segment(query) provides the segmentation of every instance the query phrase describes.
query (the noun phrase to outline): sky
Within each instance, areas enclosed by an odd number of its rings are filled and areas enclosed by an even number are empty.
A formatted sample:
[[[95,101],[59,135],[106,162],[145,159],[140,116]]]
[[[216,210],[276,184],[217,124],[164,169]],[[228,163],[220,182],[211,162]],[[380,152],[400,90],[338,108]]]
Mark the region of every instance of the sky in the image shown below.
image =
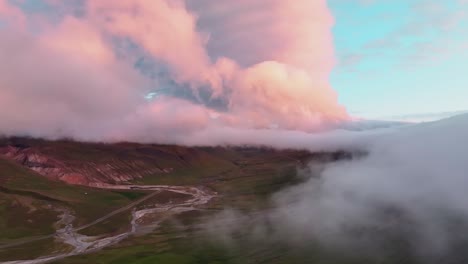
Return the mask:
[[[455,111],[466,110],[468,78],[464,76],[467,54],[467,17],[468,3],[464,0],[437,1],[433,0],[297,0],[292,4],[279,0],[151,0],[73,0],[69,1],[47,0],[0,0],[0,60],[7,63],[0,65],[0,133],[55,137],[74,137],[86,140],[174,140],[197,132],[215,129],[267,129],[315,132],[338,127],[357,119],[412,119],[413,113],[430,120],[431,113],[446,116]]]
[[[331,77],[332,86],[338,91],[342,103],[355,115],[376,117],[457,111],[467,109],[468,95],[468,78],[465,73],[468,66],[468,1],[448,0],[443,1],[433,0],[328,0],[329,4],[335,19],[335,26],[333,30],[336,52],[339,62],[335,68]]]

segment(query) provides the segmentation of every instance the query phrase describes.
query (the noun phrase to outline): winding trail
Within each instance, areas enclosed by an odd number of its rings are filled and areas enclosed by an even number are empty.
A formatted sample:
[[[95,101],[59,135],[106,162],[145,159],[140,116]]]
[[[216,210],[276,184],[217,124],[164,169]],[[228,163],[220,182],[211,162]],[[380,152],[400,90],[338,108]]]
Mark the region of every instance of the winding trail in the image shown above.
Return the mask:
[[[0,245],[0,249],[8,248],[50,238],[54,238],[59,241],[74,247],[71,252],[37,258],[32,260],[23,260],[0,262],[0,264],[41,264],[65,258],[71,256],[94,252],[108,246],[116,244],[126,238],[143,230],[156,228],[162,220],[152,221],[149,223],[142,223],[142,219],[148,215],[161,213],[165,213],[169,215],[175,215],[187,211],[197,210],[197,207],[208,203],[216,194],[207,192],[198,187],[182,186],[156,185],[121,185],[95,184],[90,187],[105,189],[118,190],[136,190],[151,191],[151,193],[142,198],[103,216],[88,224],[75,228],[73,227],[72,223],[75,218],[69,210],[62,208],[58,210],[62,213],[61,218],[55,225],[60,226],[65,225],[53,234],[33,238],[3,245]],[[86,236],[78,233],[78,231],[88,228],[104,221],[113,216],[131,209],[157,195],[162,191],[166,191],[189,195],[193,198],[177,203],[165,204],[155,204],[153,208],[132,211],[131,230],[114,236],[106,237],[100,237]]]

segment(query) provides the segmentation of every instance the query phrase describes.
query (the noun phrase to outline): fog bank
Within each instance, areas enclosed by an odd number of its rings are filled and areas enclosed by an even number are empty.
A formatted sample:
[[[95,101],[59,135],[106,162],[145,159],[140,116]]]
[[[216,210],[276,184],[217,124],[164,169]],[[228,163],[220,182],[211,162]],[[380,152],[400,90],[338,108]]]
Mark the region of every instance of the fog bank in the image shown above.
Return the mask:
[[[208,229],[222,235],[223,241],[235,240],[231,235],[243,230],[253,239],[280,241],[301,247],[312,241],[336,250],[384,258],[397,253],[416,258],[425,263],[439,263],[443,260],[449,262],[464,254],[462,248],[467,245],[466,233],[468,229],[468,208],[466,187],[468,183],[468,155],[466,154],[468,129],[468,115],[462,115],[440,121],[398,128],[390,132],[372,136],[369,140],[360,138],[361,147],[368,152],[367,156],[356,159],[327,164],[321,171],[312,170],[308,180],[302,184],[279,192],[272,197],[274,209],[252,216],[233,211],[224,213],[215,218]]]

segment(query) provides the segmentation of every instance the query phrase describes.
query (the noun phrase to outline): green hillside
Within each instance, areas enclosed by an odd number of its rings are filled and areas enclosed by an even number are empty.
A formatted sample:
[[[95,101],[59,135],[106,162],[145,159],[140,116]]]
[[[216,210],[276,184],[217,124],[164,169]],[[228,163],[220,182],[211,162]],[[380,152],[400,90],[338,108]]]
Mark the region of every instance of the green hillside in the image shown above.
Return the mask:
[[[186,147],[163,145],[144,145],[129,143],[112,144],[82,143],[65,140],[59,141],[48,141],[24,138],[0,139],[0,149],[14,149],[14,155],[34,155],[44,157],[44,164],[3,156],[0,160],[0,261],[7,260],[27,259],[70,252],[71,247],[53,238],[62,209],[70,210],[76,218],[73,222],[74,227],[85,226],[114,211],[118,212],[98,223],[80,230],[79,234],[104,237],[126,232],[130,229],[130,211],[136,209],[141,210],[154,204],[183,202],[188,196],[169,192],[153,193],[151,198],[144,200],[152,192],[135,190],[123,191],[97,189],[79,185],[71,185],[33,171],[34,166],[61,166],[68,171],[87,172],[94,175],[92,179],[106,181],[106,176],[100,175],[102,166],[110,164],[113,173],[133,174],[132,168],[140,171],[139,176],[124,184],[157,184],[197,186],[219,194],[199,211],[187,212],[168,217],[163,214],[152,216],[153,221],[162,221],[160,227],[147,234],[132,236],[116,244],[91,254],[70,257],[55,261],[59,263],[249,263],[245,260],[260,260],[274,258],[283,263],[275,250],[261,249],[250,253],[250,245],[232,252],[206,238],[197,227],[205,219],[225,208],[235,208],[248,212],[268,208],[270,195],[281,189],[298,183],[304,179],[297,177],[297,167],[301,167],[309,161],[327,162],[342,158],[339,153],[309,153],[304,151],[274,150],[265,148],[229,147]],[[12,243],[16,246],[2,248]]]

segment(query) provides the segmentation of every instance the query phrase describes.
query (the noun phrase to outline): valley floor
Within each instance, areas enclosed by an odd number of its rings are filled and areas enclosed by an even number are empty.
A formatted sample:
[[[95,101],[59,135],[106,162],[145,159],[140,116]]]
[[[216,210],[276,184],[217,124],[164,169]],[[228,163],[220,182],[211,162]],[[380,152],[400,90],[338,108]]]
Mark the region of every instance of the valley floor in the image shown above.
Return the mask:
[[[277,190],[300,181],[295,170],[311,159],[322,162],[340,158],[344,154],[328,153],[313,154],[303,151],[281,151],[259,148],[187,148],[175,146],[144,145],[125,143],[112,145],[61,141],[46,142],[42,140],[15,138],[13,139],[0,139],[0,257],[0,263],[73,263],[77,261],[73,256],[94,256],[106,248],[124,247],[130,250],[128,257],[138,259],[132,248],[147,245],[158,235],[158,240],[169,240],[155,249],[155,256],[171,252],[172,243],[185,236],[189,237],[203,218],[228,207],[246,210],[268,206],[268,197]],[[168,233],[161,235],[175,221],[179,222]],[[197,235],[200,244],[206,243],[203,238]],[[103,261],[102,263],[113,263],[116,261]]]
[[[110,190],[132,190],[137,189],[147,191],[151,193],[136,201],[103,216],[89,224],[76,228],[72,224],[74,217],[70,211],[66,209],[61,209],[61,214],[60,219],[56,224],[63,227],[57,230],[55,234],[14,242],[8,244],[0,245],[0,249],[4,249],[46,239],[52,237],[59,241],[72,247],[71,252],[54,255],[41,257],[31,260],[23,260],[0,262],[2,264],[34,264],[47,263],[68,257],[97,251],[108,246],[113,245],[134,234],[141,232],[148,232],[148,228],[153,230],[163,220],[180,213],[199,209],[197,208],[207,203],[213,198],[215,194],[207,192],[195,187],[181,186],[147,185],[103,185],[99,187]],[[190,198],[179,202],[164,204],[154,204],[149,208],[138,210],[134,209],[131,213],[131,229],[117,235],[100,237],[81,235],[79,231],[89,228],[102,222],[117,214],[125,212],[150,199],[165,191],[185,195]],[[152,215],[157,215],[156,219],[144,222],[144,219]]]

